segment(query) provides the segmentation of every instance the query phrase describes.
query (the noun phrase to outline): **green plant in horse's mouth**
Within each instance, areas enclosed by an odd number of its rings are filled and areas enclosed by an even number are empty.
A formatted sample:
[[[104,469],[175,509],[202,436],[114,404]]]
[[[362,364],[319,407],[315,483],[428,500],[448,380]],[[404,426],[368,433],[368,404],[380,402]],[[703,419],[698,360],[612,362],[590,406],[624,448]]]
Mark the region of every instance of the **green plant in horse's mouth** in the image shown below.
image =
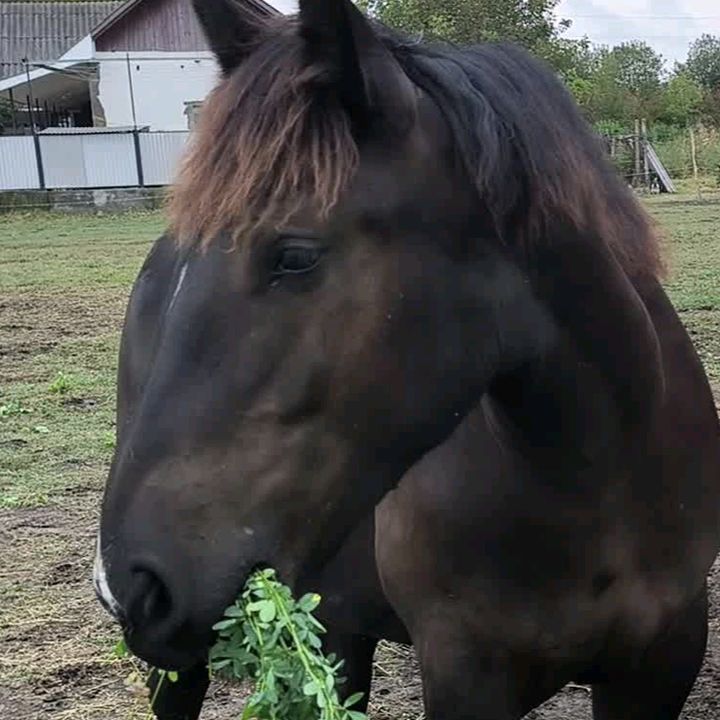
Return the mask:
[[[295,601],[289,588],[279,582],[273,569],[257,571],[249,580],[241,597],[225,613],[225,619],[213,626],[220,636],[210,652],[210,670],[226,676],[254,681],[255,689],[242,716],[242,720],[366,720],[365,714],[351,709],[362,699],[362,693],[357,693],[341,703],[337,689],[345,680],[338,676],[344,662],[323,654],[320,636],[326,631],[313,615],[322,598],[311,593]]]
[[[331,655],[323,655],[321,636],[326,631],[313,614],[321,599],[317,594],[309,594],[296,601],[290,589],[278,581],[275,570],[265,569],[253,574],[236,602],[225,611],[224,618],[213,627],[219,636],[209,655],[209,672],[228,678],[252,681],[255,690],[249,699],[240,720],[367,720],[366,715],[353,709],[364,696],[358,692],[341,703],[337,690],[346,680],[339,675],[344,663]],[[177,681],[177,674],[161,672],[161,680]],[[122,641],[119,645],[121,655],[127,653]]]

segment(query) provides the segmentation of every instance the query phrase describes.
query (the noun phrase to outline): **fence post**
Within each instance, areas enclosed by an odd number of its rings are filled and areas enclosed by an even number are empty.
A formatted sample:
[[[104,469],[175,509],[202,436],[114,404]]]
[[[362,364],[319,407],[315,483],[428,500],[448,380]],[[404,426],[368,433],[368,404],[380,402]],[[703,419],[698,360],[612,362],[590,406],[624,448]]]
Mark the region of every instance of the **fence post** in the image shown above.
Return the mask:
[[[144,172],[142,160],[142,156],[137,119],[134,90],[130,60],[130,53],[126,52],[126,66],[133,124],[133,137],[136,161],[137,168],[138,182],[139,187],[144,187]]]
[[[648,140],[647,121],[643,118],[641,122],[642,144],[643,165],[644,175],[644,183],[647,189],[650,189],[650,173],[648,153]]]
[[[140,140],[140,133],[136,127],[133,131],[133,137],[136,161],[138,180],[139,187],[144,187],[145,184],[144,179],[144,172]]]
[[[40,140],[38,136],[33,105],[34,101],[32,90],[32,84],[30,74],[30,67],[28,61],[24,60],[25,65],[28,89],[28,105],[30,117],[31,128],[35,151],[39,185],[41,190],[45,190],[46,186],[45,177]]]
[[[640,120],[636,118],[635,123],[634,143],[635,165],[633,186],[637,187],[641,175],[640,134]]]
[[[698,199],[702,199],[702,196],[700,187],[696,151],[696,145],[694,129],[690,125],[689,130],[691,149],[691,153],[693,169],[693,174],[696,186]]]

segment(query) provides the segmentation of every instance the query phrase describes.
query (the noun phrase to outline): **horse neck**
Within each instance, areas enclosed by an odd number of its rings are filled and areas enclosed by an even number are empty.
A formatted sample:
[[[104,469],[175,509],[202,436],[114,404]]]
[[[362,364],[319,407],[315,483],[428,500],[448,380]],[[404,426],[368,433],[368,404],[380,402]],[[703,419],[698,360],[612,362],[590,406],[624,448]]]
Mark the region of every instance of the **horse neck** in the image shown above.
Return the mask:
[[[508,442],[531,461],[535,461],[555,474],[562,469],[574,474],[586,467],[606,467],[618,457],[622,442],[622,418],[607,381],[597,367],[582,358],[571,338],[560,332],[557,342],[541,357],[529,361],[494,381],[488,393],[489,403],[497,425]]]
[[[531,355],[496,377],[489,388],[488,395],[500,421],[525,453],[542,456],[542,462],[571,467],[604,467],[620,458],[647,430],[654,417],[664,392],[663,364],[655,326],[635,286],[612,256],[596,244],[569,243],[545,255],[545,265],[539,264],[534,277],[532,302],[541,307],[550,325],[543,333],[552,339],[537,353]],[[528,333],[539,332],[533,323],[525,326]],[[538,342],[527,342],[526,347],[538,348]]]

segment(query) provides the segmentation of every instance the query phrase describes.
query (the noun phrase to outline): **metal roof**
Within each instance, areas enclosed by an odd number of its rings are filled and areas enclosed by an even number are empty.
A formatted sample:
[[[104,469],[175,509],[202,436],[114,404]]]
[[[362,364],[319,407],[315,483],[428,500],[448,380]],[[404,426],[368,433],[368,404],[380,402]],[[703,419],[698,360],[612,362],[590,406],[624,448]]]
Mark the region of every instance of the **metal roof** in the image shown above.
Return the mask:
[[[49,127],[39,131],[38,134],[45,135],[96,135],[119,134],[129,134],[135,132],[136,128],[132,126],[112,126],[110,127]],[[149,126],[141,126],[136,129],[140,132],[145,132],[149,131]]]
[[[0,2],[0,78],[18,75],[24,71],[22,60],[26,58],[32,61],[51,61],[57,59],[85,37],[108,16],[125,3],[116,0],[99,2]]]
[[[97,26],[92,29],[92,34],[95,39],[99,38],[104,33],[114,25],[121,19],[132,12],[138,6],[142,4],[146,0],[127,0],[124,2],[120,2],[113,12],[103,19]],[[253,7],[262,14],[273,15],[279,14],[281,11],[276,8],[274,0],[244,0],[245,3]],[[281,0],[280,4],[286,4],[296,2],[296,0]],[[237,0],[241,3],[243,0]]]

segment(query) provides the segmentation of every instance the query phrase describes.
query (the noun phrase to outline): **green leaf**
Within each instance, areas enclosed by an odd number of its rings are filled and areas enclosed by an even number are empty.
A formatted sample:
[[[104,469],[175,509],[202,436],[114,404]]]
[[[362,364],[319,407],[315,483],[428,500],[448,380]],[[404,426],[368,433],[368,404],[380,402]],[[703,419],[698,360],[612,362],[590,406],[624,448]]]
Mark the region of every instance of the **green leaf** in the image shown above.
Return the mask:
[[[220,631],[228,629],[236,625],[237,621],[234,619],[229,619],[220,621],[211,628],[216,631]]]
[[[319,688],[318,684],[314,681],[308,681],[303,687],[303,694],[306,696],[314,696],[319,692]]]
[[[245,616],[245,610],[241,607],[237,605],[233,605],[226,609],[224,614],[226,618],[241,618]]]
[[[122,659],[127,658],[130,653],[124,638],[119,640],[113,649],[113,653],[117,658]]]
[[[270,601],[265,601],[260,611],[259,617],[262,622],[268,623],[272,622],[275,618],[277,614],[277,609],[275,605]]]
[[[359,703],[364,697],[364,693],[358,692],[348,697],[345,701],[343,705],[344,708],[347,709],[351,708]]]
[[[179,675],[178,672],[174,671],[168,671],[166,676],[170,683],[177,683],[179,679]]]
[[[212,669],[215,671],[221,670],[231,664],[234,661],[230,658],[226,658],[218,661],[212,661]]]
[[[361,712],[351,710],[347,713],[349,720],[368,720],[367,715]]]
[[[321,596],[317,594],[307,594],[303,596],[297,604],[300,610],[306,613],[313,612],[320,604],[321,600]]]

